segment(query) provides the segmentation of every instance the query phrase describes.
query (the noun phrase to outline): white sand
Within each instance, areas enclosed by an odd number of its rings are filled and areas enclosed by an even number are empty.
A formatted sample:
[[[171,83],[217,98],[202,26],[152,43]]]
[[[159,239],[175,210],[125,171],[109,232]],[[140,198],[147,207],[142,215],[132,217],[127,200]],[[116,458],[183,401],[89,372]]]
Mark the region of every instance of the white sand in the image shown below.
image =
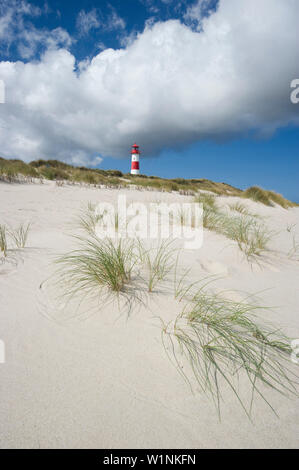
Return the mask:
[[[16,254],[19,263],[14,264],[12,258],[0,266],[0,337],[6,344],[6,362],[0,366],[0,448],[241,448],[297,448],[299,443],[299,400],[289,399],[270,391],[267,395],[279,415],[279,420],[261,400],[256,401],[253,415],[255,424],[251,424],[229,389],[225,389],[221,424],[210,400],[197,392],[194,396],[167,358],[161,344],[158,315],[167,321],[175,316],[181,308],[167,291],[162,288],[151,296],[147,307],[133,309],[129,317],[120,314],[116,304],[101,306],[96,314],[65,321],[56,314],[54,319],[44,315],[43,297],[47,293],[38,287],[49,276],[53,256],[70,248],[70,222],[84,203],[116,200],[119,191],[74,187],[57,187],[53,182],[42,185],[26,185],[0,184],[0,222],[16,225],[20,222],[32,221],[32,225],[27,248]],[[260,303],[277,308],[265,315],[292,337],[299,338],[299,265],[297,259],[288,259],[287,254],[292,245],[292,234],[296,234],[299,242],[299,207],[286,210],[279,207],[271,208],[248,201],[242,201],[251,211],[267,217],[266,222],[277,233],[271,245],[272,251],[262,258],[261,266],[250,266],[234,243],[219,235],[205,231],[203,248],[184,252],[182,262],[185,267],[192,267],[190,279],[199,279],[210,274],[220,275],[221,279],[216,282],[215,289],[234,289],[236,298],[244,292],[258,295]],[[183,200],[182,196],[126,190],[121,192],[131,201]],[[219,198],[220,204],[225,205],[238,199]],[[295,225],[290,233],[286,226]]]

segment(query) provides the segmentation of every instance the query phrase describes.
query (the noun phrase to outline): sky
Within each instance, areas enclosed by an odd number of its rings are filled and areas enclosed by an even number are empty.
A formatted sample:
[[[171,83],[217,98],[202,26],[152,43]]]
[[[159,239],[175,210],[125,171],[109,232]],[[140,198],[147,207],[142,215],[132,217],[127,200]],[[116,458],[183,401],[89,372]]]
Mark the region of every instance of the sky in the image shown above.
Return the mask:
[[[299,202],[298,168],[299,144],[299,104],[291,102],[291,82],[299,77],[299,0],[144,0],[78,1],[0,0],[0,79],[5,83],[5,103],[0,104],[0,157],[19,158],[28,162],[38,158],[62,160],[72,164],[103,168],[116,168],[126,172],[130,170],[130,145],[136,141],[141,147],[141,173],[166,177],[206,178],[244,188],[256,184],[282,193],[289,198]]]

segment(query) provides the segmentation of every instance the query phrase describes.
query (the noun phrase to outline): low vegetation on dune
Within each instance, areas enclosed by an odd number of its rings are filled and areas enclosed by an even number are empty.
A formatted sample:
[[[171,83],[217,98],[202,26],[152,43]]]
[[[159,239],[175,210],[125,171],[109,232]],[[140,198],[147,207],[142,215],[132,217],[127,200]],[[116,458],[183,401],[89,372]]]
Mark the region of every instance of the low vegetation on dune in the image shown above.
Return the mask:
[[[204,228],[222,235],[228,239],[236,242],[239,248],[245,255],[249,262],[258,261],[258,257],[268,250],[268,245],[272,238],[273,234],[266,226],[260,218],[250,213],[239,204],[236,211],[234,208],[234,215],[220,209],[217,204],[217,198],[210,194],[203,193],[195,197],[195,202],[202,204],[203,208],[202,219],[202,223]],[[82,229],[85,233],[92,236],[96,234],[96,228],[101,229],[105,222],[105,217],[109,216],[104,213],[97,213],[96,209],[92,204],[88,204],[88,207],[81,210],[79,216],[76,220],[75,227]],[[192,229],[199,228],[195,225],[200,221],[196,221],[193,214],[181,207],[176,215],[172,214],[171,223],[175,223],[183,226],[191,223]],[[113,221],[109,219],[109,223],[114,229],[116,233],[123,227],[119,227],[120,224],[119,215],[116,210]],[[139,256],[147,260],[147,265],[150,266],[151,260],[148,253],[139,251]],[[162,253],[166,247],[163,247]]]
[[[220,234],[231,240],[235,241],[238,245],[239,249],[243,252],[249,261],[255,259],[268,249],[268,245],[273,235],[267,228],[265,224],[257,217],[249,212],[242,204],[238,203],[229,207],[236,213],[232,214],[222,211],[217,205],[216,198],[210,195],[202,194],[195,198],[195,202],[201,203],[203,207],[203,227],[209,230]]]
[[[204,284],[186,302],[182,311],[175,320],[167,324],[162,321],[162,340],[166,353],[179,372],[193,389],[195,384],[205,393],[211,397],[220,415],[222,396],[222,388],[228,386],[239,402],[246,414],[250,417],[255,396],[259,396],[275,412],[266,397],[266,388],[271,388],[283,394],[290,394],[297,395],[295,377],[289,369],[289,359],[291,351],[289,339],[275,328],[270,326],[261,326],[256,317],[256,312],[263,309],[252,304],[227,300],[209,290]],[[249,403],[244,401],[239,390],[238,383],[240,377],[247,380],[248,386],[251,391],[251,399]],[[192,289],[185,288],[185,292],[190,293]]]
[[[158,284],[165,279],[172,269],[174,265],[174,261],[173,257],[174,251],[173,252],[172,242],[166,241],[164,240],[158,244],[158,246],[146,249],[140,241],[138,241],[138,255],[140,267],[145,269],[143,270],[147,287],[149,293],[153,292],[153,291]]]
[[[0,227],[0,251],[3,255],[5,258],[7,254],[7,229],[5,225],[1,224]]]
[[[118,170],[110,170],[94,169],[83,167],[75,167],[69,164],[56,160],[39,160],[33,161],[27,164],[19,160],[9,160],[0,158],[0,181],[13,182],[31,182],[34,178],[38,178],[41,182],[44,180],[51,180],[56,181],[58,186],[65,184],[85,184],[113,188],[124,188],[133,186],[139,189],[155,190],[169,192],[175,191],[185,195],[195,195],[201,191],[207,191],[216,195],[229,196],[237,196],[251,199],[269,206],[278,204],[287,209],[288,208],[296,205],[282,196],[272,191],[268,191],[255,186],[243,191],[226,183],[219,182],[215,182],[205,179],[187,179],[179,178],[169,179],[145,175],[133,176],[129,173],[125,174]]]
[[[96,230],[97,225],[99,224],[103,216],[102,214],[97,214],[95,210],[95,207],[89,203],[87,209],[82,209],[79,215],[76,219],[76,226],[77,226],[88,234],[90,235],[94,235]]]
[[[168,294],[173,279],[174,291],[174,300],[182,312],[173,320],[167,324],[161,315],[162,328],[161,333],[162,343],[169,358],[192,388],[195,386],[212,398],[220,414],[223,387],[229,387],[246,413],[250,417],[254,400],[258,396],[262,399],[273,409],[266,397],[266,389],[269,388],[285,394],[296,394],[295,383],[289,366],[290,340],[276,329],[270,326],[260,325],[256,315],[261,308],[250,303],[230,301],[212,291],[209,285],[214,278],[210,278],[188,284],[186,273],[180,276],[179,267],[179,256],[169,241],[161,241],[148,248],[140,239],[106,238],[99,238],[94,234],[93,222],[82,225],[86,235],[73,237],[78,241],[78,248],[57,258],[56,265],[55,285],[62,290],[62,298],[74,300],[79,304],[86,302],[89,296],[103,298],[113,296],[129,298],[125,305],[131,305],[134,299],[142,299],[147,291],[150,300],[159,287],[159,292],[166,285]],[[239,377],[246,378],[251,391],[251,398],[249,404],[244,401],[238,387]],[[213,199],[205,196],[206,209],[217,211],[217,206]],[[90,204],[87,211],[91,212],[94,208]]]
[[[77,237],[79,244],[79,248],[60,257],[56,261],[58,268],[57,272],[58,278],[58,284],[63,287],[66,297],[70,298],[78,293],[83,294],[93,293],[94,290],[100,293],[105,289],[118,293],[124,291],[126,284],[131,280],[131,273],[134,266],[136,257],[133,252],[133,243],[131,242],[120,240],[116,243],[110,239],[100,239],[94,236],[88,237]]]
[[[18,181],[19,177],[32,178],[38,178],[39,176],[38,172],[31,165],[27,164],[20,160],[7,160],[0,157],[0,181],[3,180],[9,182],[13,182]]]
[[[297,240],[296,235],[293,235],[292,240],[292,246],[288,253],[288,257],[291,259],[294,259],[299,260],[299,243]]]
[[[30,223],[26,224],[22,223],[15,229],[10,229],[9,232],[17,248],[24,248],[26,245],[29,232],[30,228]]]
[[[2,254],[5,260],[8,256],[9,251],[15,248],[22,249],[26,247],[29,232],[30,230],[30,223],[22,223],[16,228],[9,227],[4,224],[0,224],[0,254]]]
[[[126,294],[129,286],[132,282],[132,274],[146,287],[148,292],[152,293],[159,282],[163,281],[174,265],[173,259],[174,253],[171,242],[163,241],[156,246],[147,247],[138,239],[98,237],[93,226],[85,225],[81,226],[86,233],[82,236],[72,236],[78,243],[78,248],[58,257],[56,261],[57,268],[56,272],[57,284],[63,292],[63,296],[71,298],[75,295],[79,295],[91,293],[120,294]]]
[[[217,207],[216,199],[214,195],[206,193],[201,193],[195,197],[195,202],[201,203],[203,205],[203,209],[205,210],[210,209],[216,211]]]
[[[264,205],[271,206],[277,204],[286,209],[290,207],[298,206],[296,204],[286,199],[281,195],[273,191],[265,190],[257,186],[254,186],[247,189],[243,192],[242,197],[252,199],[253,201],[263,203]]]
[[[55,291],[60,292],[64,300],[75,300],[79,306],[88,300],[89,296],[107,299],[107,296],[125,297],[127,305],[131,305],[131,298],[141,300],[144,292],[149,303],[156,292],[166,286],[164,293],[170,296],[171,280],[174,286],[174,295],[170,300],[176,304],[180,313],[168,323],[161,314],[161,334],[162,344],[168,357],[193,390],[200,390],[211,398],[220,414],[224,387],[229,388],[249,418],[251,418],[254,400],[259,397],[275,412],[266,395],[267,388],[283,394],[297,395],[296,382],[290,363],[290,339],[274,327],[260,323],[259,314],[265,309],[248,301],[238,302],[227,299],[213,291],[210,286],[211,278],[187,283],[187,272],[180,277],[177,251],[169,241],[160,241],[149,247],[139,239],[99,237],[96,230],[102,224],[106,214],[97,212],[95,206],[89,203],[80,213],[74,225],[80,230],[80,235],[72,236],[79,246],[57,258],[54,280]],[[102,187],[123,188],[132,186],[138,189],[155,189],[169,192],[173,191],[194,196],[194,202],[203,206],[202,220],[204,228],[234,241],[249,261],[256,260],[267,250],[272,235],[261,218],[251,213],[241,201],[228,205],[227,210],[218,203],[218,196],[236,196],[253,200],[270,207],[277,204],[286,209],[295,205],[278,194],[255,186],[242,191],[224,183],[216,183],[203,179],[165,179],[152,176],[124,174],[117,170],[105,170],[77,167],[55,160],[40,160],[26,164],[19,160],[5,160],[0,158],[0,180],[13,183],[27,181],[37,177],[40,181],[54,180],[60,184],[86,184]],[[5,260],[12,246],[20,249],[25,248],[31,224],[23,223],[13,229],[0,223],[0,259]],[[239,388],[239,379],[246,380],[250,395],[249,401],[245,401]],[[188,214],[181,210],[172,221],[183,225],[189,222]],[[288,256],[298,259],[299,246],[294,234],[293,244]],[[116,211],[113,222],[117,234],[122,229],[119,215]],[[288,226],[287,231],[291,233],[293,226]]]
[[[249,212],[247,208],[242,203],[238,202],[237,203],[231,204],[229,207],[231,211],[237,212],[243,215],[249,215]]]

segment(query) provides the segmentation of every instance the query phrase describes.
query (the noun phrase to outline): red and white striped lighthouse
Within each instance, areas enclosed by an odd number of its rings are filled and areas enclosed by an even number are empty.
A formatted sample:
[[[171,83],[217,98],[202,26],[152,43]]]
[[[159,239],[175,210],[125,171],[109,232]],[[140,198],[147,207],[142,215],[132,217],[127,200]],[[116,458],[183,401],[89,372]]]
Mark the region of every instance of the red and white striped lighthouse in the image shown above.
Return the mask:
[[[140,174],[139,163],[139,158],[140,154],[139,147],[136,143],[133,146],[132,144],[131,155],[131,174],[134,175],[138,175]]]

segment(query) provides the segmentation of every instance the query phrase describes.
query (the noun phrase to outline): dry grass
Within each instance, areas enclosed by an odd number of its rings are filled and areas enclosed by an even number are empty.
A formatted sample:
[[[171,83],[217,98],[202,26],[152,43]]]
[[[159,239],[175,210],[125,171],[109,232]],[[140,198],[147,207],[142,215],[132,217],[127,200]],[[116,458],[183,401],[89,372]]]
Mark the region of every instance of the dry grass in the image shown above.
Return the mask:
[[[292,242],[292,247],[288,253],[288,257],[291,259],[296,258],[294,259],[299,259],[299,243],[297,240],[296,235],[293,235]]]
[[[207,193],[201,193],[196,196],[195,195],[194,202],[196,202],[202,204],[204,210],[207,209],[217,210],[216,198],[214,195]]]
[[[11,182],[19,182],[19,175],[30,178],[37,177],[38,174],[34,168],[20,160],[13,159],[11,160],[7,160],[0,157],[0,180]]]
[[[243,197],[251,199],[256,202],[259,202],[265,205],[269,206],[273,206],[273,204],[266,191],[261,188],[257,186],[253,186],[255,187],[251,187],[244,191],[243,196]]]
[[[31,223],[26,224],[22,223],[15,229],[11,229],[10,228],[9,233],[13,240],[16,246],[16,247],[20,249],[25,247],[27,242],[29,232]]]
[[[296,204],[286,199],[281,195],[273,191],[265,190],[257,186],[253,186],[245,190],[242,195],[243,197],[251,199],[257,202],[263,203],[265,205],[270,206],[274,206],[274,202],[275,203],[286,209],[291,207],[296,206]]]
[[[296,206],[296,204],[288,200],[281,195],[273,191],[267,191],[268,196],[271,201],[277,204],[286,209]]]
[[[220,182],[215,182],[205,179],[185,179],[181,178],[169,179],[144,175],[134,176],[129,173],[125,174],[118,170],[108,170],[94,169],[83,167],[76,167],[57,160],[37,160],[27,164],[19,160],[7,160],[0,157],[0,180],[8,182],[22,182],[25,180],[20,180],[20,175],[29,180],[36,178],[42,182],[45,179],[58,181],[58,185],[62,185],[64,181],[70,184],[86,184],[96,186],[103,186],[107,188],[123,188],[132,185],[139,189],[153,190],[170,192],[175,191],[181,194],[190,195],[194,195],[201,191],[207,191],[216,195],[246,197],[270,206],[274,203],[278,204],[285,208],[296,205],[275,192],[265,190],[256,186],[249,188],[245,191],[239,189],[228,184]]]
[[[296,226],[296,224],[287,224],[286,231],[290,233],[293,231]]]
[[[5,225],[1,224],[0,227],[0,250],[5,258],[7,255],[7,248],[8,250],[7,241],[7,229]]]
[[[239,202],[237,202],[235,203],[230,205],[230,210],[237,212],[243,215],[249,215],[249,213],[248,209],[244,206],[245,205]]]

